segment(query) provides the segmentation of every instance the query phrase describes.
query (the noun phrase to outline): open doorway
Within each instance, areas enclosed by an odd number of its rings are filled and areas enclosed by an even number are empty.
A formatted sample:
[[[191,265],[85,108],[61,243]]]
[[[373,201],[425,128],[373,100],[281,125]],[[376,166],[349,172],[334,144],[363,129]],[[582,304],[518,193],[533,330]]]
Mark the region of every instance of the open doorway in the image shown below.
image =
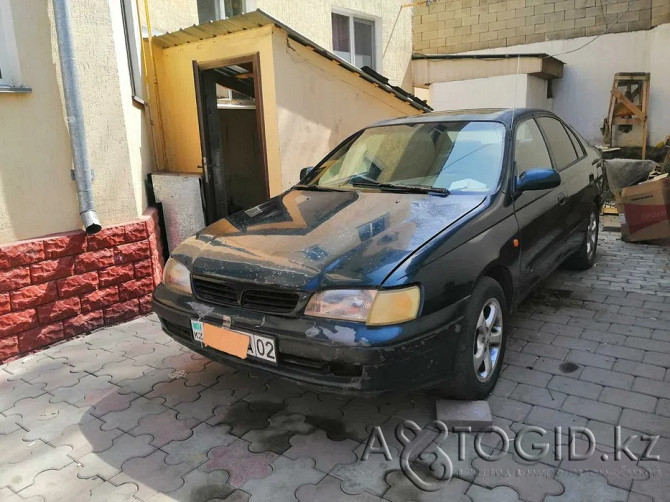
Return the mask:
[[[269,198],[269,192],[265,149],[260,71],[257,55],[246,58],[213,62],[204,64],[194,61],[194,69],[203,161],[206,220],[208,224],[235,212],[255,206]]]

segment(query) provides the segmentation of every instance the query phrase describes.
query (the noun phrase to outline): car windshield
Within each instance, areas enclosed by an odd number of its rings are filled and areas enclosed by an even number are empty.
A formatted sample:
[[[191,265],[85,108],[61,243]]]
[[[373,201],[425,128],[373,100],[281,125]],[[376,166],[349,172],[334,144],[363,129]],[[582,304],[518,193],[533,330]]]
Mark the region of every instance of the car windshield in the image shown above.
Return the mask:
[[[307,185],[329,188],[340,188],[374,186],[381,189],[424,188],[437,188],[445,193],[490,192],[496,188],[500,177],[503,156],[505,128],[498,122],[472,121],[453,121],[394,125],[369,128],[342,146],[323,162],[308,180]]]

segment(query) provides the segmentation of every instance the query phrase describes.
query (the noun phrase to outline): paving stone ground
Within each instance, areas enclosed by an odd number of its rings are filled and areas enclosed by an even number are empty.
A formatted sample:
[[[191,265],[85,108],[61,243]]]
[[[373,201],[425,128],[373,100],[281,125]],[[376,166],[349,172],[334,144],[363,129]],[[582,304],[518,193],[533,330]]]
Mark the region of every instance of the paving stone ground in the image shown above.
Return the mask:
[[[472,436],[464,434],[465,458],[457,459],[458,438],[452,433],[441,446],[453,461],[454,478],[431,492],[419,491],[399,469],[403,444],[392,434],[397,424],[408,418],[423,426],[434,418],[434,399],[426,392],[366,398],[345,398],[313,392],[283,380],[255,376],[206,360],[175,343],[162,333],[155,315],[99,331],[0,366],[0,500],[201,501],[440,501],[665,501],[670,499],[670,251],[669,247],[622,243],[614,233],[602,232],[597,266],[587,272],[557,271],[512,316],[509,343],[501,379],[488,400],[496,424],[531,453],[534,443],[556,444],[554,428],[559,425],[562,458],[550,453],[537,462],[525,459],[493,434],[482,435],[482,451],[495,457],[489,461],[476,455]],[[597,450],[586,460],[569,459],[566,445],[569,426],[588,427],[597,441]],[[364,461],[365,439],[376,424],[386,436],[392,459],[374,452]],[[621,426],[623,439],[636,434],[627,444],[634,458],[615,458],[614,426]],[[422,478],[434,482],[426,465],[438,456],[433,442],[427,458],[413,466]],[[652,435],[658,436],[651,453],[661,460],[640,458]],[[550,429],[548,436],[521,434],[529,425]],[[579,434],[574,446],[578,453],[589,449],[585,436]]]

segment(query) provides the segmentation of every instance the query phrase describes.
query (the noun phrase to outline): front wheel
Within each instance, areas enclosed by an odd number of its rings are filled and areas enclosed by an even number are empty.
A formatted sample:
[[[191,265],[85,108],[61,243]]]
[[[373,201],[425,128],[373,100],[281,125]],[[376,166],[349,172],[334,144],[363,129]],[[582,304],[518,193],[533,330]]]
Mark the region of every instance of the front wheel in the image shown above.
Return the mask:
[[[498,282],[488,277],[482,277],[475,287],[468,304],[464,321],[465,330],[458,334],[451,373],[440,390],[449,397],[459,399],[483,399],[491,392],[497,381],[501,370],[506,342],[506,329],[508,322],[507,302],[502,288]]]
[[[591,210],[589,216],[588,224],[584,238],[579,248],[570,256],[565,260],[565,265],[576,270],[586,270],[592,267],[596,260],[598,240],[599,221],[597,208],[594,206]]]

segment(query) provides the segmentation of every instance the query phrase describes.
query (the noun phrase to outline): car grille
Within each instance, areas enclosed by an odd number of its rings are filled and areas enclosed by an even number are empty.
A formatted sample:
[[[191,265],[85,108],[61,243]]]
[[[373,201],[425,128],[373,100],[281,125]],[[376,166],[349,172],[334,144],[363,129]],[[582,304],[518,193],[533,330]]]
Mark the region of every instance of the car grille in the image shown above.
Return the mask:
[[[194,293],[197,298],[205,302],[226,306],[240,306],[252,310],[273,313],[289,314],[295,311],[300,300],[300,293],[269,289],[263,289],[237,284],[228,284],[201,277],[193,277],[193,283]]]
[[[197,278],[193,278],[193,283],[195,294],[201,300],[221,305],[232,306],[238,306],[238,295],[236,290],[229,286],[219,283]]]
[[[242,297],[241,306],[247,308],[254,310],[261,310],[286,313],[291,312],[295,309],[299,299],[299,295],[295,293],[291,293],[279,291],[265,290],[248,290],[243,292]]]

